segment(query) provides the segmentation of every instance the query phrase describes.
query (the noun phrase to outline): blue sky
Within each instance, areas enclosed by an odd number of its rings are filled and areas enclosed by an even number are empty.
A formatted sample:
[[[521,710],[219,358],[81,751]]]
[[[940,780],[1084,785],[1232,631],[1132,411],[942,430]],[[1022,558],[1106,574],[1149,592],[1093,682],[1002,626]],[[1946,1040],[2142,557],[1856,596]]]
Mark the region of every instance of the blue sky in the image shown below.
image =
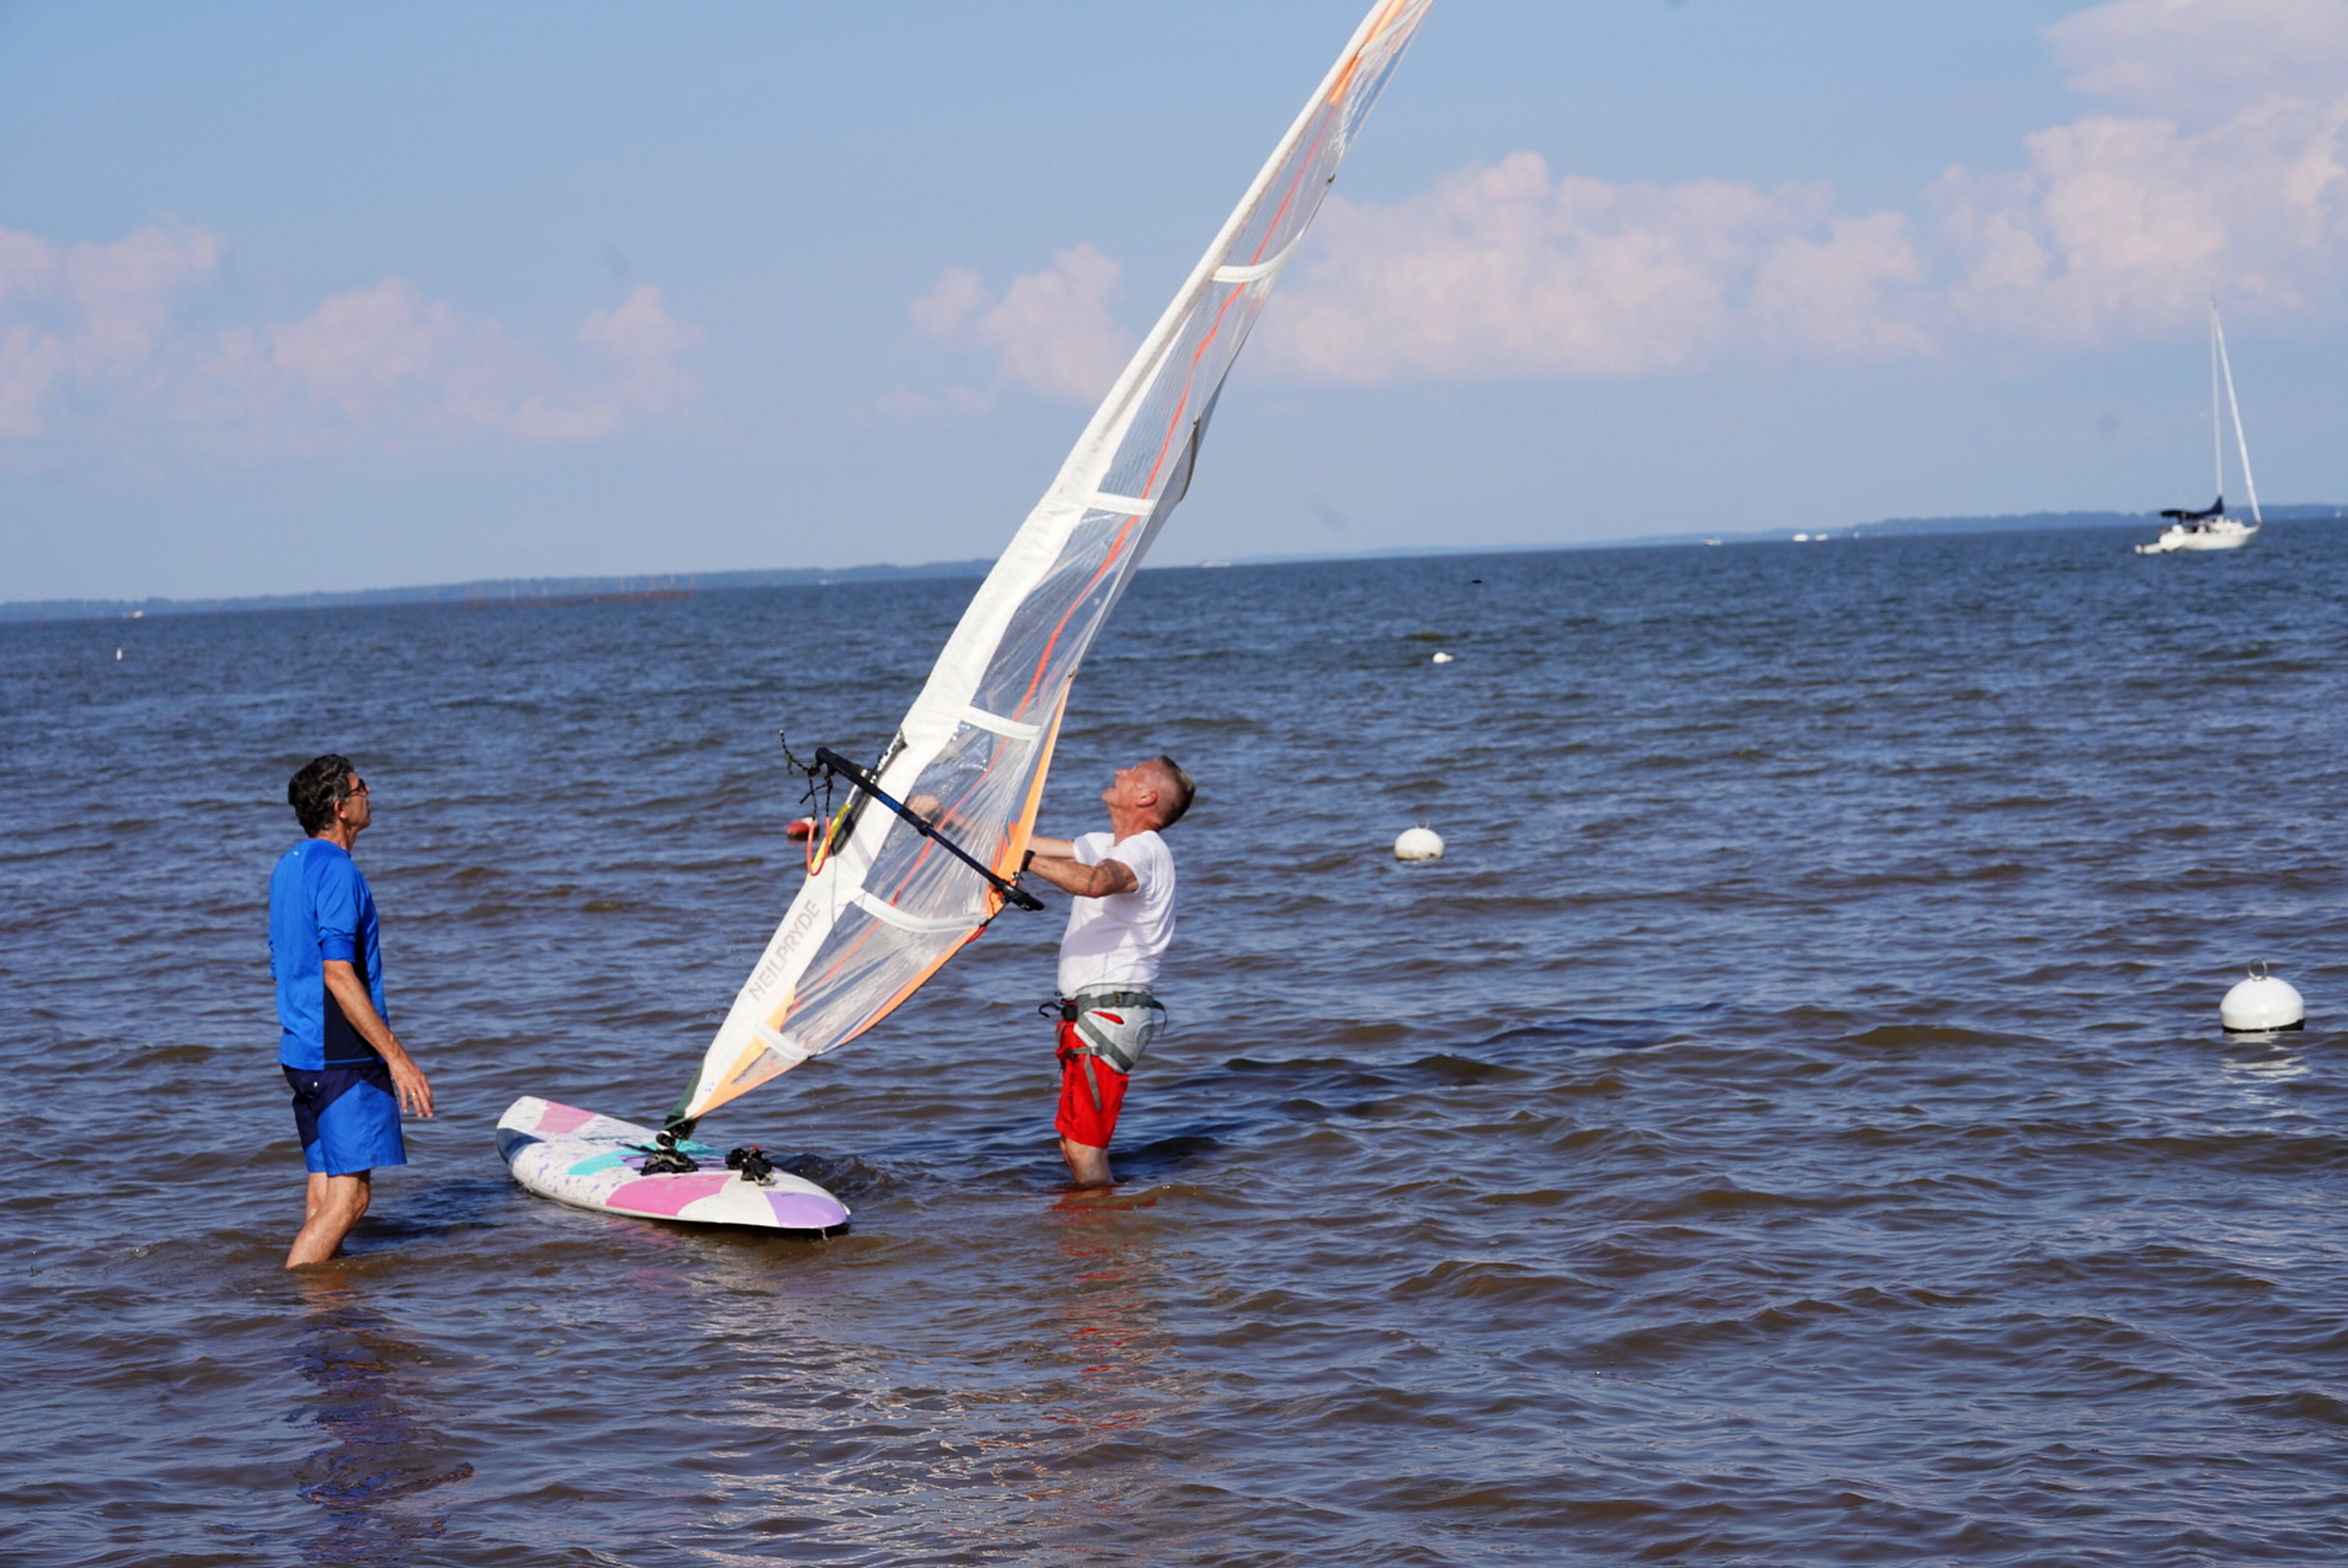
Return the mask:
[[[302,591],[508,576],[716,569],[991,557],[1042,491],[1123,349],[1153,317],[1357,19],[1358,0],[743,5],[92,6],[0,3],[0,600]],[[1839,528],[1885,516],[2157,507],[2208,498],[2204,300],[2224,307],[2263,501],[2348,501],[2348,0],[2116,0],[2107,5],[1439,0],[1233,377],[1191,497],[1158,560],[1406,546],[1541,544],[1710,528]]]

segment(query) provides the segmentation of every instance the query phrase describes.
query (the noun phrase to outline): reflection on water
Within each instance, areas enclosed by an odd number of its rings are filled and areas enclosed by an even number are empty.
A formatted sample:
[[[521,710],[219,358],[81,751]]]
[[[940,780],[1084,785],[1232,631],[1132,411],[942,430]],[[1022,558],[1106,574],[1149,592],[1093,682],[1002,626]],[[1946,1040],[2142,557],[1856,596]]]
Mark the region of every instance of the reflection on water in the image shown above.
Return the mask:
[[[1120,1198],[1077,1194],[1055,1204],[1051,1216],[1063,1230],[1058,1250],[1066,1266],[1066,1298],[1057,1321],[1066,1339],[1057,1351],[1075,1376],[1068,1398],[1047,1406],[1044,1416],[1097,1438],[1145,1422],[1164,1405],[1172,1379],[1153,1370],[1172,1348],[1160,1317],[1159,1293],[1151,1289],[1158,1268],[1153,1197]]]
[[[2312,1077],[2308,1064],[2296,1051],[2282,1044],[2285,1035],[2242,1036],[2238,1052],[2220,1060],[2219,1079],[2232,1090],[2239,1108],[2256,1116],[2278,1118],[2302,1117],[2306,1114],[2291,1092],[2293,1086]]]
[[[1056,1337],[1050,1348],[1039,1413],[1059,1434],[1040,1442],[1035,1457],[1043,1472],[1030,1497],[1043,1508],[1038,1521],[1045,1538],[1083,1557],[1097,1553],[1124,1561],[1144,1542],[1164,1546],[1180,1529],[1159,1505],[1175,1489],[1166,1472],[1176,1458],[1167,1436],[1196,1399],[1175,1358],[1175,1342],[1165,1317],[1169,1282],[1160,1249],[1161,1222],[1154,1195],[1069,1194],[1052,1207],[1061,1273],[1057,1289],[1040,1282],[1035,1294],[1056,1314]]]
[[[422,1377],[416,1369],[431,1364],[429,1355],[400,1335],[387,1317],[356,1292],[338,1285],[309,1284],[295,1366],[317,1395],[289,1419],[315,1425],[326,1440],[298,1468],[294,1478],[301,1498],[320,1509],[323,1521],[298,1542],[305,1562],[342,1568],[402,1568],[419,1560],[418,1547],[446,1535],[448,1508],[438,1489],[470,1479],[475,1467],[452,1454],[450,1442],[417,1414]]]

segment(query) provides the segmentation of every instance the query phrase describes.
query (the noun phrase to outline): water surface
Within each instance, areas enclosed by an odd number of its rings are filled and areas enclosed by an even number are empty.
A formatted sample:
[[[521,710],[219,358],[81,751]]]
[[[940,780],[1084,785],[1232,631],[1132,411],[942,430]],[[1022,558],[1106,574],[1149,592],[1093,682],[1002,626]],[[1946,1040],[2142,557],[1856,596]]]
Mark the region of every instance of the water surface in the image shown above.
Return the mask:
[[[0,628],[0,1075],[21,1139],[0,1255],[0,1381],[11,1434],[0,1548],[42,1563],[2175,1563],[2338,1561],[2348,1553],[2348,1253],[2342,815],[2348,532],[2278,526],[2237,557],[2137,559],[2109,532],[1380,561],[1145,573],[1078,683],[1045,827],[1089,828],[1110,768],[1166,749],[1200,778],[1200,805],[1173,834],[1185,902],[1164,985],[1176,1021],[1136,1081],[1111,1199],[1071,1196],[1052,1148],[1048,990],[1059,916],[1007,916],[888,1026],[711,1118],[708,1135],[780,1150],[855,1207],[854,1229],[829,1242],[679,1228],[563,1210],[510,1184],[489,1130],[522,1092],[648,1118],[669,1104],[796,886],[798,797],[775,738],[877,751],[970,592],[969,583],[845,584],[617,605],[351,611]],[[302,1178],[274,1057],[263,901],[292,769],[323,749],[348,751],[372,783],[377,824],[358,845],[381,905],[392,1010],[440,1100],[341,1264],[285,1276]],[[2222,1036],[2217,999],[2260,956],[2308,995],[2314,1028],[2270,1041]],[[1398,866],[1388,846],[1421,821],[1451,845],[1440,864]]]

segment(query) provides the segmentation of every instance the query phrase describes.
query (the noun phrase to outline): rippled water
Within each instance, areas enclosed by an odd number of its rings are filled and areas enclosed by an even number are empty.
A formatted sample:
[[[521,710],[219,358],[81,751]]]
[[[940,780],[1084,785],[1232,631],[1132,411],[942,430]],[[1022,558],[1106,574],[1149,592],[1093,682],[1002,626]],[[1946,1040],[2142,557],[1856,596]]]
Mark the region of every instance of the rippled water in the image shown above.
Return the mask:
[[[901,714],[970,584],[856,585],[543,609],[343,612],[0,629],[0,1076],[19,1136],[5,1212],[0,1552],[37,1563],[2323,1563],[2348,1557],[2348,1252],[2342,821],[2348,531],[2276,527],[2239,557],[2138,559],[2106,532],[1159,571],[1142,579],[1080,682],[1045,827],[1086,828],[1109,767],[1165,748],[1200,777],[1201,805],[1175,833],[1186,910],[1164,985],[1176,1022],[1138,1077],[1110,1199],[1068,1194],[1052,1145],[1047,991],[1059,917],[1006,917],[892,1024],[712,1118],[710,1135],[783,1149],[855,1206],[854,1230],[829,1242],[671,1227],[563,1210],[510,1184],[490,1127],[526,1091],[643,1116],[668,1105],[794,886],[793,798],[772,733],[870,753]],[[349,751],[373,784],[377,824],[358,847],[380,900],[392,1009],[440,1099],[342,1264],[284,1275],[302,1180],[274,1055],[263,897],[293,767],[326,748]],[[2222,1036],[2216,1000],[2260,956],[2308,995],[2312,1028],[2272,1041]],[[1439,865],[1397,866],[1387,846],[1421,820],[1451,843]]]

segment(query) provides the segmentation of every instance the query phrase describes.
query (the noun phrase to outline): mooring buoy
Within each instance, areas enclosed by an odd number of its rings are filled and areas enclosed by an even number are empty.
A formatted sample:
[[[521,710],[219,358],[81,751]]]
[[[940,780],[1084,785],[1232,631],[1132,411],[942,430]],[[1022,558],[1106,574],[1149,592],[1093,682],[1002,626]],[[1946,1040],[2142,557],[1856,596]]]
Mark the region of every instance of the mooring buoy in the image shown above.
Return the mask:
[[[2300,993],[2287,982],[2271,975],[2264,958],[2251,964],[2249,977],[2234,985],[2220,1001],[2220,1025],[2229,1032],[2267,1032],[2304,1029],[2305,1009]]]
[[[1406,830],[1399,835],[1394,845],[1395,856],[1400,861],[1429,861],[1440,859],[1446,851],[1443,839],[1432,830],[1424,826],[1417,826]]]

